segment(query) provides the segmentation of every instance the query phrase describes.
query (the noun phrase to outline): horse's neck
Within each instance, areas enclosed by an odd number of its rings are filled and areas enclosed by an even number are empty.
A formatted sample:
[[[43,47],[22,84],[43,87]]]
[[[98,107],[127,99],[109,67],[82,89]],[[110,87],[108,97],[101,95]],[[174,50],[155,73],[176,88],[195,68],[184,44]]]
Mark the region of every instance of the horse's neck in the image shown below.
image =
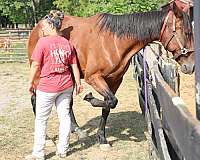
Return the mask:
[[[152,36],[150,37],[145,40],[136,41],[134,42],[128,41],[127,46],[128,49],[130,46],[130,50],[131,51],[127,52],[122,53],[125,55],[122,55],[123,59],[124,60],[122,60],[124,64],[127,64],[131,57],[138,53],[142,48],[146,48],[144,47],[146,46],[152,42],[155,41],[159,40],[159,37],[155,37],[157,36],[153,37]]]

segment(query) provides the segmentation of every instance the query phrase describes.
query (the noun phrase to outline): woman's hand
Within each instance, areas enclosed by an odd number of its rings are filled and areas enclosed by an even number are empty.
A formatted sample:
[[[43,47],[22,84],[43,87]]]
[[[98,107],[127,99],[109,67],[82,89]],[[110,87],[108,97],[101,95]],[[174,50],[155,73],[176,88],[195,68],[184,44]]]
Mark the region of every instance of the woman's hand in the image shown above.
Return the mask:
[[[35,85],[33,84],[35,83],[29,82],[28,85],[28,90],[31,95],[34,93],[34,89],[36,89]]]
[[[33,61],[31,65],[31,68],[29,81],[28,86],[28,90],[30,93],[32,95],[34,91],[34,89],[36,89],[40,73],[40,65],[37,61]]]
[[[79,85],[76,85],[75,90],[75,95],[77,95],[83,91],[83,87],[80,83]]]

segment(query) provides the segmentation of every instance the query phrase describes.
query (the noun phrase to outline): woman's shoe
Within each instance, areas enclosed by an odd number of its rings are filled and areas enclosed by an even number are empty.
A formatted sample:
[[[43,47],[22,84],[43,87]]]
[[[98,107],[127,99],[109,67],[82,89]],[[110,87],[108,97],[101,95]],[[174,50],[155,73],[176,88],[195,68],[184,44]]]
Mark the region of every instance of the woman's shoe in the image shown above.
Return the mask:
[[[56,153],[56,155],[60,158],[66,158],[67,157],[67,153]]]
[[[25,160],[45,160],[45,157],[41,157],[34,155],[33,156],[32,154],[27,156],[26,155]]]

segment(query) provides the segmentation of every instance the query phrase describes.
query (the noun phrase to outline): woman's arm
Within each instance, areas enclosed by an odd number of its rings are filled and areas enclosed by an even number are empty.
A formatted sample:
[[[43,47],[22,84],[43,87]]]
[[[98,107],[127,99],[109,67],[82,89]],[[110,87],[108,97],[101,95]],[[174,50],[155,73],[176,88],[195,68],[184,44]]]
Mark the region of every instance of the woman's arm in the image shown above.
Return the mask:
[[[37,61],[33,61],[31,65],[30,74],[28,85],[28,91],[32,94],[34,90],[35,88],[36,90],[36,85],[34,83],[35,79],[37,78],[39,73],[40,73],[40,65]]]
[[[77,64],[71,64],[72,70],[73,72],[76,85],[76,94],[80,94],[78,93],[82,92],[83,88],[81,84],[80,75],[79,69]]]

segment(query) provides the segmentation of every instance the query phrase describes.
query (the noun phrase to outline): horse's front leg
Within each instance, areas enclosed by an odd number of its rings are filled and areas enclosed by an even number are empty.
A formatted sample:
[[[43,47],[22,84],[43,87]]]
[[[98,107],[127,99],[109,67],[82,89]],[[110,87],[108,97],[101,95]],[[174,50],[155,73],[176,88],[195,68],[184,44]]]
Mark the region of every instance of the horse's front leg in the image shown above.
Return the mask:
[[[115,96],[105,81],[103,77],[102,78],[99,74],[95,74],[91,76],[90,77],[85,79],[87,83],[91,85],[96,91],[104,97],[104,101],[102,100],[100,100],[94,97],[91,92],[84,97],[84,101],[85,100],[89,102],[90,102],[93,107],[101,107],[106,109],[113,108],[111,109],[115,108],[118,102],[117,98]]]
[[[106,138],[105,132],[105,128],[108,116],[109,116],[110,110],[109,108],[105,109],[103,107],[102,112],[102,116],[100,122],[99,129],[97,133],[98,139],[100,143],[100,146],[101,150],[108,150],[110,148],[110,144],[108,142]],[[111,90],[112,90],[113,94],[115,94],[121,83],[123,78],[119,78],[121,79],[115,80],[115,82],[113,85],[112,81],[107,81],[108,85],[109,85]]]
[[[114,95],[115,93],[122,81],[122,78],[121,78],[113,83],[112,79],[111,81],[107,80],[107,84],[106,82],[101,76],[97,75],[93,75],[93,76],[86,80],[95,90],[103,96],[104,96],[104,101],[98,99],[93,97],[91,93],[87,95],[86,95],[84,99],[91,103],[93,107],[103,107],[102,110],[102,116],[100,121],[99,128],[97,134],[98,139],[100,144],[100,148],[103,150],[107,150],[110,146],[106,138],[105,132],[105,128],[108,116],[110,112],[110,108],[115,108],[117,104],[118,100],[117,99]],[[110,85],[110,89],[109,87]]]
[[[100,121],[99,128],[97,133],[97,137],[100,144],[100,148],[101,150],[105,150],[109,148],[110,146],[110,145],[107,140],[106,137],[105,132],[105,128],[108,116],[110,112],[110,109],[104,109],[103,107],[102,112],[102,116]]]

